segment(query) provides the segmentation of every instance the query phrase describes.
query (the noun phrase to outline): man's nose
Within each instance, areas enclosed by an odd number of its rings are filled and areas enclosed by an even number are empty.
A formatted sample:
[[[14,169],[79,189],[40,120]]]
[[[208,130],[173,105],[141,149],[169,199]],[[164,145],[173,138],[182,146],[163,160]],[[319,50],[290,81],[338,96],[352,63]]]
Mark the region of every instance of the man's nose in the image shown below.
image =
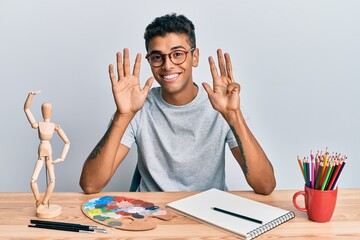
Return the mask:
[[[171,60],[170,57],[171,56],[167,54],[166,56],[165,54],[163,61],[164,61],[162,65],[162,68],[168,70],[166,69],[171,69],[174,65]]]

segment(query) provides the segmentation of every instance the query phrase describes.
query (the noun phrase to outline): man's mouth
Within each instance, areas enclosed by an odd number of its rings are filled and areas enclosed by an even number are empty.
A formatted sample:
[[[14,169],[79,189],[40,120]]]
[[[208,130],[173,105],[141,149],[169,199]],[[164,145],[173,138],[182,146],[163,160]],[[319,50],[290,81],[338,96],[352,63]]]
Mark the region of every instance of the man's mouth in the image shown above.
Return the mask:
[[[172,82],[178,79],[178,78],[180,74],[178,73],[174,73],[176,74],[164,75],[162,77],[165,82]]]

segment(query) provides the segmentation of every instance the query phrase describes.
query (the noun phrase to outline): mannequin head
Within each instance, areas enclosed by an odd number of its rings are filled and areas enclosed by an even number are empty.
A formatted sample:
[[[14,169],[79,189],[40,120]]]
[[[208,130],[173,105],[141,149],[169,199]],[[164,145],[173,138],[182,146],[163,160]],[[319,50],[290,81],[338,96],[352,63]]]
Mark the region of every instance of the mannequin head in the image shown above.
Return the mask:
[[[49,103],[43,103],[41,107],[42,114],[44,119],[44,121],[50,121],[52,110],[52,105]]]

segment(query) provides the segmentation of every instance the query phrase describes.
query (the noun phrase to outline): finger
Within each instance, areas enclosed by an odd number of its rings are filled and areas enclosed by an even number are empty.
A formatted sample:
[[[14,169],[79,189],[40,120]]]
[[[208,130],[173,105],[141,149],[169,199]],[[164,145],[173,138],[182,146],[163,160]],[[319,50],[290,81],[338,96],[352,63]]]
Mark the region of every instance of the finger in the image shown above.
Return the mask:
[[[109,75],[112,85],[115,85],[117,81],[114,73],[113,66],[111,63],[109,66],[108,73],[109,71]]]
[[[124,76],[129,76],[130,74],[130,64],[129,51],[126,47],[123,51],[124,57]]]
[[[235,86],[236,85],[235,89],[239,92],[241,91],[241,85],[237,83],[234,82]]]
[[[232,82],[234,83],[229,84],[228,89],[227,88],[228,93],[237,92],[241,91],[240,90],[240,85],[236,83]]]
[[[134,67],[133,71],[133,75],[139,77],[140,75],[141,59],[141,55],[139,52],[136,56]]]
[[[224,58],[222,52],[222,50],[220,49],[217,50],[218,63],[220,71],[220,75],[222,76],[226,76],[226,71],[225,67]]]
[[[119,79],[123,77],[124,75],[123,69],[122,56],[121,52],[118,52],[117,55],[117,71]]]
[[[212,57],[210,56],[208,59],[210,67],[211,74],[213,79],[217,79],[215,78],[219,77],[214,61]]]
[[[235,81],[233,77],[232,66],[230,55],[229,53],[225,53],[225,55],[226,69],[229,79],[230,77],[231,82],[234,82]]]

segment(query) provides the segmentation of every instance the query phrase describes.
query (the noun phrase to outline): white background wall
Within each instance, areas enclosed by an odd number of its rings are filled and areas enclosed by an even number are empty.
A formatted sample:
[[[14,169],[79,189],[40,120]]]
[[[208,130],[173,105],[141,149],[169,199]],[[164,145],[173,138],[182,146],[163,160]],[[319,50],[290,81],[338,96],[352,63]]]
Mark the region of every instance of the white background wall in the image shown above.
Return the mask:
[[[231,53],[235,78],[241,85],[241,103],[245,107],[251,129],[265,150],[275,169],[277,180],[277,189],[302,189],[303,183],[296,156],[308,156],[310,150],[328,150],[348,155],[348,162],[338,185],[343,188],[359,187],[359,161],[360,83],[359,61],[360,51],[360,1],[305,0],[299,1],[240,1],[218,0],[196,1],[191,0],[173,1],[164,0],[158,1],[137,0],[129,1],[94,1],[84,0],[38,1],[0,0],[0,106],[1,111],[0,146],[1,150],[0,171],[0,191],[30,191],[29,183],[37,156],[37,131],[31,128],[23,111],[23,105],[29,90],[43,90],[41,94],[34,98],[32,110],[37,120],[41,120],[40,105],[46,101],[53,103],[53,121],[63,128],[72,143],[67,159],[56,166],[56,191],[81,191],[78,183],[83,162],[104,133],[111,115],[115,109],[107,72],[108,64],[115,63],[115,53],[128,46],[133,60],[136,52],[145,53],[143,34],[145,28],[155,17],[173,12],[185,14],[196,26],[197,42],[201,54],[200,65],[195,71],[195,82],[212,82],[206,57],[214,56],[217,47]],[[105,190],[112,191],[127,191],[136,159],[136,150],[134,148]],[[229,154],[227,160],[227,174],[229,187],[236,190],[249,189],[238,166]],[[61,154],[62,143],[55,134],[52,141],[55,158]],[[143,60],[141,75],[143,84],[150,75],[149,65]],[[41,188],[45,180],[44,169],[38,181]]]

